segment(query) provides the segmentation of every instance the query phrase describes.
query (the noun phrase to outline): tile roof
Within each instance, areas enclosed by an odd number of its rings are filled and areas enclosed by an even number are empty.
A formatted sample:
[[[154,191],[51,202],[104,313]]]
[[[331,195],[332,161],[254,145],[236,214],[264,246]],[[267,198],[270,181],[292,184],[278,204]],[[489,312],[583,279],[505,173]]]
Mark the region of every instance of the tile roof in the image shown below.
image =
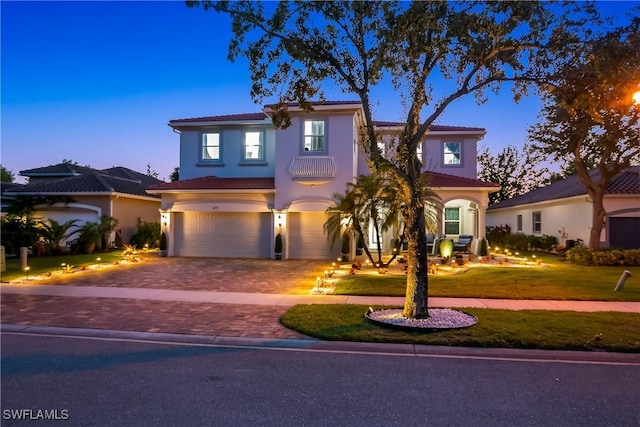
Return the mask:
[[[444,125],[434,125],[436,124],[430,126],[429,130],[436,132],[446,132],[465,131],[480,132],[484,132],[487,130],[485,128],[475,127],[452,126]],[[402,122],[380,121],[374,121],[373,124],[377,127],[401,127],[406,124]]]
[[[173,190],[263,190],[271,190],[275,189],[274,177],[238,178],[222,178],[214,176],[204,177],[191,179],[153,185],[148,188],[149,191],[158,192]]]
[[[361,101],[353,100],[345,100],[341,101],[313,101],[309,102],[310,105],[315,106],[331,106],[354,105],[362,105]],[[301,103],[295,102],[289,102],[291,103],[286,103],[287,107],[299,107]],[[266,109],[270,109],[278,104],[268,104],[263,107]]]
[[[211,122],[241,121],[252,121],[250,120],[263,121],[269,118],[265,113],[261,112],[259,113],[250,113],[232,114],[200,117],[179,119],[170,120],[169,125],[184,123]]]
[[[580,181],[578,175],[573,175],[561,180],[557,181],[547,186],[536,189],[524,194],[498,203],[489,207],[490,210],[540,202],[583,195],[587,194],[586,188]],[[640,165],[626,169],[612,179],[604,194],[640,194]],[[599,180],[600,172],[596,169],[590,173],[594,180]]]
[[[72,176],[93,171],[94,169],[87,167],[69,163],[59,163],[59,164],[24,170],[20,171],[18,175],[27,176]]]
[[[263,112],[257,113],[249,113],[231,114],[197,117],[191,118],[173,119],[168,122],[170,126],[189,123],[214,122],[223,122],[265,121],[269,117]],[[436,132],[453,132],[458,131],[485,132],[485,128],[473,127],[439,125],[431,125],[430,130]],[[361,101],[315,101],[310,103],[313,106],[326,106],[361,105]],[[374,125],[380,127],[397,127],[404,126],[403,122],[381,121],[373,121]],[[300,103],[288,103],[287,106],[292,107],[297,107]],[[275,104],[268,104],[263,107],[266,109],[272,108]]]
[[[117,193],[151,197],[145,190],[150,185],[164,182],[157,179],[123,167],[115,167],[103,170],[99,170],[86,167],[77,167],[76,165],[60,164],[23,171],[20,173],[27,176],[49,176],[54,177],[58,176],[61,178],[42,182],[27,184],[17,189],[11,189],[10,192],[15,194],[54,193],[58,194],[62,193],[71,195],[75,193]]]
[[[470,188],[470,187],[499,189],[500,185],[490,182],[482,181],[480,180],[445,174],[434,172],[426,172],[422,174],[429,177],[430,186],[434,188]]]

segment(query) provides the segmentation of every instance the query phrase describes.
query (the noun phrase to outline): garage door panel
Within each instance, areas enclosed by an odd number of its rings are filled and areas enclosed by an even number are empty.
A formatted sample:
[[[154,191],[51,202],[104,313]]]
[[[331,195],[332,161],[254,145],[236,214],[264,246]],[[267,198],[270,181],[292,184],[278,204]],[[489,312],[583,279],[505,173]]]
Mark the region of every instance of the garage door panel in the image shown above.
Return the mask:
[[[609,219],[610,235],[610,246],[615,248],[630,249],[635,249],[640,248],[640,217],[614,217]]]
[[[334,248],[334,252],[330,250],[323,227],[326,218],[325,213],[307,212],[301,213],[290,213],[288,221],[289,245],[288,257],[292,259],[332,259],[338,256],[338,252],[339,248]]]
[[[176,254],[180,256],[215,257],[268,258],[270,254],[269,247],[270,226],[269,215],[264,213],[219,213],[197,212],[186,212],[176,215],[176,241],[174,249]]]

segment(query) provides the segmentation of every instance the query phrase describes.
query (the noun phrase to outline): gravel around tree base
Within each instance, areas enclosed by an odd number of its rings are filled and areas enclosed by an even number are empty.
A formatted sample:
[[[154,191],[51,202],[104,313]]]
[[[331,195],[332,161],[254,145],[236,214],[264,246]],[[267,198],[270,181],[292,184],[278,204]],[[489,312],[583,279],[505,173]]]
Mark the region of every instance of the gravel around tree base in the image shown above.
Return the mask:
[[[367,319],[381,326],[387,326],[395,328],[406,329],[430,331],[441,330],[465,328],[475,325],[478,321],[476,317],[458,310],[443,308],[431,308],[429,311],[429,317],[425,319],[414,319],[408,318],[402,315],[402,309],[386,309],[373,311],[366,314]]]

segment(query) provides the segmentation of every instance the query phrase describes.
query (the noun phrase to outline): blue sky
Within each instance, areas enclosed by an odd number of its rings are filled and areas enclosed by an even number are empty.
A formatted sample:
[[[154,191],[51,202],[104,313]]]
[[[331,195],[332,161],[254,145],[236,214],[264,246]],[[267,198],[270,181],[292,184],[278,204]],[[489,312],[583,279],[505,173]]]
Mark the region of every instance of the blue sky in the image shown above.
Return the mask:
[[[1,1],[0,5],[1,31],[1,164],[14,172],[17,178],[20,170],[55,164],[66,158],[96,168],[123,166],[145,173],[148,164],[165,180],[179,162],[179,137],[166,125],[169,120],[178,118],[261,111],[250,99],[250,80],[246,61],[227,62],[227,47],[231,36],[228,17],[198,9],[189,9],[180,1],[97,2],[61,2]],[[483,141],[495,153],[507,145],[520,146],[526,141],[526,127],[536,122],[540,102],[532,96],[515,105],[506,89],[500,97],[492,97],[485,105],[477,106],[471,97],[453,104],[439,120],[440,124],[485,127],[488,133]],[[395,96],[376,91],[381,99],[375,113],[378,120],[403,120]],[[601,6],[611,13],[634,6],[638,2],[600,2]],[[327,99],[357,99],[344,93],[329,93]]]

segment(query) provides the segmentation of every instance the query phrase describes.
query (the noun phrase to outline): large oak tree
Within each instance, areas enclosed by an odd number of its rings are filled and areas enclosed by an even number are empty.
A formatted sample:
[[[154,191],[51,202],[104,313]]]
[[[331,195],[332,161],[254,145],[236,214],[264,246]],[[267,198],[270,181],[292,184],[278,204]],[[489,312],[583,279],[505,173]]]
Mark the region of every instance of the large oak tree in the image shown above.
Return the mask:
[[[605,192],[613,177],[633,164],[640,164],[640,106],[633,106],[632,95],[640,83],[640,18],[636,17],[630,24],[601,34],[592,34],[584,41],[582,49],[575,49],[562,56],[554,74],[545,87],[540,123],[530,128],[529,133],[536,149],[556,160],[566,162],[565,169],[574,170],[585,187],[593,206],[589,243],[589,249],[599,249],[600,237],[606,215],[604,204]]]
[[[374,172],[390,174],[399,184],[408,250],[407,288],[403,315],[412,318],[428,317],[427,292],[427,260],[422,165],[416,154],[417,147],[433,124],[452,103],[463,96],[474,95],[479,103],[500,89],[501,83],[511,80],[515,98],[526,93],[525,82],[531,81],[537,68],[546,64],[541,57],[563,43],[565,31],[577,31],[579,21],[556,25],[564,16],[553,11],[551,3],[527,2],[324,2],[280,2],[276,3],[188,1],[187,6],[202,6],[231,16],[233,36],[229,48],[229,58],[247,57],[252,75],[252,98],[258,103],[275,98],[273,119],[275,127],[287,127],[290,123],[287,107],[293,101],[309,111],[313,108],[310,101],[324,98],[323,86],[331,85],[357,97],[363,106],[365,126],[360,130],[360,142]],[[404,112],[406,124],[393,150],[394,156],[387,159],[378,147],[379,136],[374,128],[373,113],[376,103],[385,101],[374,97],[374,88],[389,81],[403,99],[397,109]]]

